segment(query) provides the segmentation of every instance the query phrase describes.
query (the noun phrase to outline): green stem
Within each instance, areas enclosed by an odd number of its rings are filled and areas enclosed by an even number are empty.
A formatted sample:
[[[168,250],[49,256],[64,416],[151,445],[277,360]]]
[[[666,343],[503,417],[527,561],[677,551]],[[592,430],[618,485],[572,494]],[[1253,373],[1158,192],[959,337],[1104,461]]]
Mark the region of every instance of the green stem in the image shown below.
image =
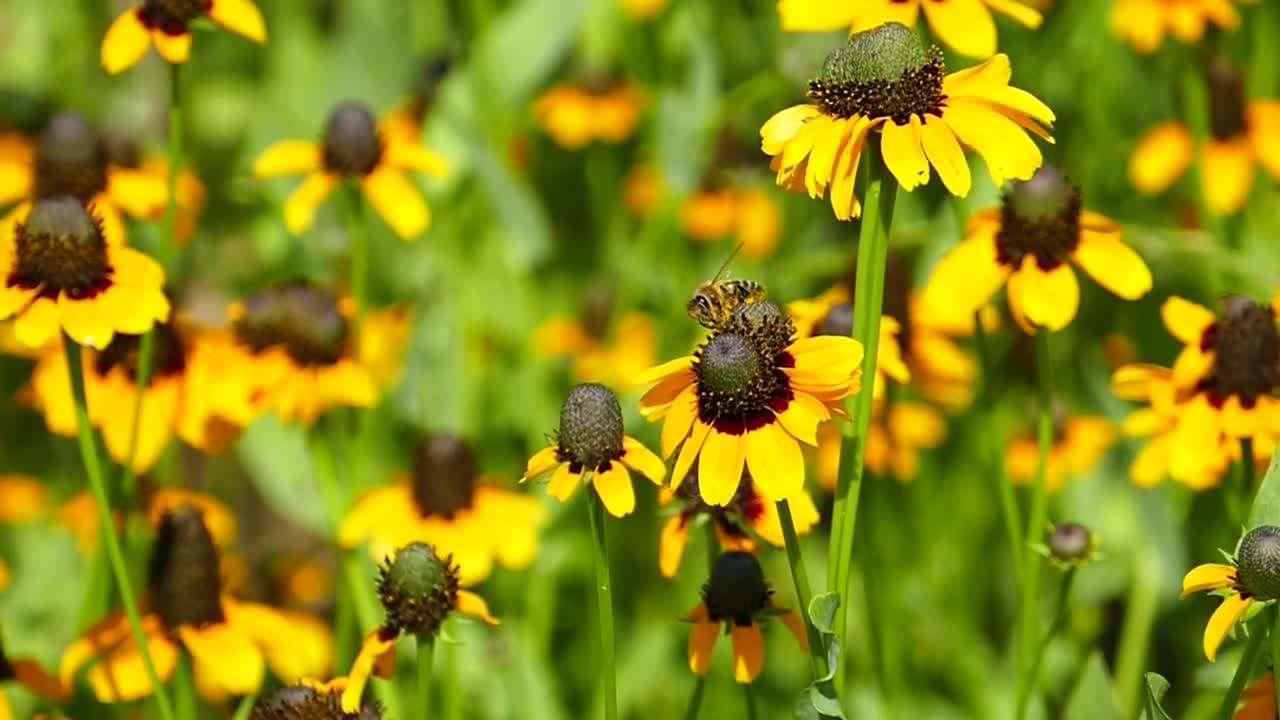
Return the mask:
[[[869,137],[865,154],[866,189],[863,198],[854,294],[853,337],[861,343],[864,350],[862,369],[863,390],[846,401],[852,417],[851,426],[845,426],[832,520],[827,578],[829,589],[844,598],[848,593],[858,503],[864,468],[867,435],[872,413],[873,379],[877,364],[879,332],[889,232],[898,186],[885,167],[878,142]],[[835,630],[843,652],[848,649],[845,640],[847,602],[841,602],[837,612]],[[843,687],[843,672],[847,662],[838,665],[837,688]]]
[[[703,696],[705,689],[706,677],[702,675],[698,675],[695,680],[694,689],[684,714],[684,720],[696,720],[699,714]]]
[[[184,155],[183,136],[184,119],[181,106],[180,80],[182,64],[173,63],[169,65],[170,92],[168,112],[167,163],[167,195],[165,208],[162,220],[162,240],[159,246],[160,264],[169,272],[175,270],[172,266],[178,247],[178,241],[175,233],[177,209],[177,180]]]
[[[1020,683],[1031,683],[1030,667],[1035,649],[1040,573],[1040,555],[1027,549],[1039,540],[1045,529],[1047,509],[1046,474],[1053,433],[1052,410],[1052,375],[1049,331],[1042,328],[1037,330],[1035,338],[1038,374],[1039,406],[1037,426],[1038,457],[1031,495],[1028,523],[1025,529],[1025,543],[1022,550],[1025,562],[1021,583]]]
[[[457,644],[446,640],[442,646],[445,656],[445,670],[443,700],[443,717],[449,720],[460,720],[462,716],[462,697],[459,676]]]
[[[759,715],[753,687],[751,683],[743,683],[742,687],[744,691],[744,695],[746,707],[746,714],[747,720],[758,720]]]
[[[63,341],[73,395],[77,424],[79,450],[99,513],[99,520],[104,542],[132,636],[141,656],[145,670],[152,687],[163,720],[176,720],[168,694],[156,670],[142,626],[130,578],[115,530],[110,504],[104,483],[96,445],[88,414],[80,346],[64,334]]]
[[[595,493],[591,491],[588,503],[593,542],[593,556],[595,565],[598,619],[600,639],[601,663],[606,720],[617,720],[619,716],[617,703],[615,647],[612,595],[603,503]]]
[[[179,651],[176,666],[171,680],[173,687],[175,709],[178,717],[187,720],[197,718],[197,700],[195,696],[192,674],[192,658],[184,651]]]
[[[1268,634],[1265,629],[1262,622],[1257,622],[1250,629],[1249,640],[1244,650],[1230,685],[1219,709],[1218,716],[1221,720],[1232,720],[1240,696],[1248,682],[1252,679],[1253,669],[1263,650],[1263,641]],[[1273,637],[1273,653],[1276,642]],[[1273,631],[1272,636],[1277,634]]]
[[[419,717],[426,718],[431,717],[431,689],[434,654],[434,635],[426,633],[420,633],[416,636],[417,644],[417,663],[416,706]]]
[[[233,720],[249,720],[250,715],[259,698],[258,694],[254,693],[244,697],[239,704],[233,716]]]
[[[1022,521],[1014,490],[1005,473],[1003,446],[1003,434],[996,429],[995,371],[988,340],[983,324],[981,310],[974,315],[974,343],[981,370],[981,402],[988,426],[987,434],[990,440],[991,465],[989,469],[996,483],[1000,501],[1002,517],[1015,573],[1020,582],[1023,571]]]
[[[346,199],[346,210],[345,219],[349,238],[349,269],[348,288],[356,305],[356,317],[352,324],[352,337],[359,338],[359,329],[362,323],[368,299],[367,294],[368,266],[368,245],[364,220],[364,205],[359,186],[344,187]]]
[[[1151,547],[1147,545],[1139,556],[1144,559],[1137,564],[1135,576],[1127,601],[1127,609],[1121,631],[1115,671],[1116,684],[1123,717],[1135,717],[1139,706],[1148,649],[1158,607],[1157,591],[1160,581],[1153,569],[1159,567],[1159,559]]]
[[[1040,642],[1035,653],[1027,681],[1020,684],[1016,708],[1016,719],[1021,720],[1025,718],[1029,700],[1033,689],[1038,684],[1037,677],[1048,647],[1055,633],[1059,630],[1065,619],[1068,605],[1068,599],[1077,569],[1072,567],[1065,572],[1059,590],[1053,620],[1048,631]]]
[[[814,626],[809,616],[809,610],[812,594],[802,552],[799,543],[788,501],[780,499],[776,506],[785,541],[785,548],[800,606],[799,612],[803,620],[808,640],[812,672],[815,679],[825,677],[828,673],[827,663],[822,635]]]

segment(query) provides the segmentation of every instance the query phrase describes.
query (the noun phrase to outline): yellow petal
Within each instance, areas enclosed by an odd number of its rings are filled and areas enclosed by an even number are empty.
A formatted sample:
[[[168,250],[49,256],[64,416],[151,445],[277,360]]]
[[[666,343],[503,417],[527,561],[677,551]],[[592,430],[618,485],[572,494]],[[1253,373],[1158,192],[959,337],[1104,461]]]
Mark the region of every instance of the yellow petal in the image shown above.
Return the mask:
[[[174,64],[182,64],[189,60],[192,37],[189,32],[173,35],[154,29],[151,33],[152,40],[159,54],[168,62]]]
[[[882,124],[882,152],[884,161],[904,191],[912,191],[915,187],[926,184],[929,178],[929,164],[921,145],[919,116],[912,115],[908,124],[900,125],[893,120]],[[956,0],[944,0],[944,2],[953,2]]]
[[[769,423],[748,433],[745,439],[746,461],[755,485],[766,500],[773,501],[798,495],[803,493],[804,479],[804,462],[798,442],[777,424]]]
[[[1149,268],[1138,253],[1114,236],[1095,233],[1087,230],[1081,230],[1079,243],[1072,257],[1096,282],[1123,299],[1136,300],[1151,290],[1153,281]]]
[[[136,218],[157,218],[163,211],[167,197],[167,177],[144,171],[113,167],[108,170],[107,193],[109,202]]]
[[[629,472],[623,463],[616,461],[611,461],[606,469],[594,472],[592,476],[592,484],[601,501],[610,514],[616,517],[623,517],[634,511],[635,503],[635,496]]]
[[[1251,147],[1245,137],[1239,137],[1223,141],[1208,139],[1201,150],[1201,187],[1206,203],[1211,212],[1221,215],[1230,214],[1244,206],[1253,183],[1255,169]]]
[[[751,683],[758,675],[763,663],[764,655],[764,648],[763,637],[759,627],[753,623],[743,626],[734,623],[730,632],[735,680],[740,683]]]
[[[1232,594],[1225,598],[1219,607],[1211,616],[1206,626],[1203,639],[1204,650],[1206,657],[1210,662],[1214,662],[1217,651],[1226,635],[1253,602],[1252,598],[1244,598],[1238,594]]]
[[[804,104],[790,107],[774,114],[761,128],[762,150],[768,155],[772,156],[780,154],[791,140],[805,123],[820,114],[820,110],[816,105]]]
[[[688,524],[689,516],[683,513],[677,513],[669,518],[664,524],[660,534],[659,549],[659,566],[661,574],[666,578],[674,577],[681,563],[688,536]]]
[[[963,55],[976,58],[989,58],[996,50],[996,29],[993,17],[981,0],[935,0],[921,3],[930,27],[944,43]]]
[[[273,144],[256,157],[252,166],[253,176],[261,178],[285,174],[297,174],[314,172],[322,169],[322,149],[317,142],[298,140],[285,140]]]
[[[709,666],[709,659],[720,631],[720,623],[708,622],[697,622],[691,630],[688,645],[689,666],[692,672],[700,676],[705,676]]]
[[[520,482],[523,482],[538,476],[546,472],[556,466],[560,462],[557,457],[558,449],[556,445],[551,445],[540,450],[531,457],[527,464],[525,472]]]
[[[962,98],[951,98],[942,113],[942,119],[955,133],[960,142],[972,148],[984,159],[993,182],[998,186],[1003,184],[1006,179],[1028,180],[1043,161],[1041,151],[1020,126],[991,106],[966,100]]]
[[[1256,99],[1249,102],[1246,109],[1250,139],[1252,140],[1255,154],[1259,162],[1273,178],[1280,179],[1280,100]]]
[[[746,454],[745,433],[733,434],[712,430],[706,439],[699,455],[698,475],[700,495],[707,504],[715,506],[725,506],[732,499],[741,480]]]
[[[419,191],[399,170],[388,167],[380,167],[361,181],[366,194],[376,210],[387,222],[402,240],[411,240],[422,234],[428,227],[430,220],[429,210]]]
[[[254,603],[243,603],[224,599],[224,610],[228,622],[244,633],[261,652],[272,672],[281,679],[290,678],[325,677],[331,671],[334,658],[334,638],[327,625],[314,617],[300,612],[279,609]]]
[[[483,621],[492,626],[500,625],[500,621],[490,614],[486,601],[475,593],[465,590],[458,590],[456,609],[462,613]]]
[[[341,708],[346,713],[359,713],[363,692],[371,674],[376,674],[388,678],[391,670],[390,661],[394,661],[395,645],[398,635],[388,632],[382,628],[376,628],[365,637],[360,650],[348,673],[347,684],[341,695]]]
[[[104,69],[110,74],[117,74],[135,65],[145,54],[151,43],[150,32],[140,19],[136,8],[131,8],[118,16],[112,23],[103,39],[100,51],[100,61]]]
[[[563,463],[552,475],[548,484],[548,494],[563,502],[567,500],[576,490],[582,481],[582,473],[576,473],[572,472],[570,463]]]
[[[13,328],[17,340],[28,347],[38,348],[55,339],[60,332],[57,305],[55,301],[45,297],[37,297],[16,319]]]
[[[130,636],[89,671],[88,679],[98,699],[104,702],[124,702],[142,699],[152,694],[152,686],[140,651]],[[164,634],[157,624],[146,636],[147,649],[160,680],[165,683],[172,674],[177,660],[178,649]]]
[[[971,187],[971,173],[964,153],[951,129],[937,116],[930,114],[925,116],[921,133],[921,145],[929,161],[937,171],[940,178],[949,192],[958,197],[966,197]]]
[[[661,485],[666,473],[665,462],[641,443],[630,436],[624,436],[622,462],[643,475],[655,484]]]
[[[1012,19],[1028,28],[1034,29],[1039,27],[1043,20],[1042,14],[1036,10],[1015,0],[983,0],[983,2],[994,10]]]
[[[448,168],[447,164],[441,156],[426,148],[414,143],[396,141],[388,143],[386,150],[387,154],[385,162],[393,167],[439,176],[447,174]]]
[[[697,413],[696,386],[688,385],[670,406],[663,421],[661,440],[661,448],[663,457],[668,458],[690,433]],[[680,482],[684,478],[677,478],[675,482]]]
[[[267,33],[263,17],[258,7],[250,0],[212,0],[207,13],[213,21],[225,28],[250,39],[259,44],[265,44]]]
[[[1135,146],[1128,163],[1128,175],[1130,183],[1140,192],[1151,194],[1159,193],[1174,183],[1186,170],[1193,158],[1194,142],[1186,127],[1179,122],[1171,121],[1157,126],[1147,133]]]
[[[59,322],[69,336],[79,344],[92,348],[103,349],[110,343],[114,333],[113,319],[105,314],[107,308],[95,298],[75,300],[62,293],[57,299]]]
[[[249,695],[260,687],[265,666],[264,656],[243,632],[226,622],[211,624],[201,628],[184,625],[178,628],[179,636],[201,673],[217,687],[232,695]]]
[[[796,639],[802,650],[808,651],[809,645],[806,628],[803,620],[797,612],[791,610],[787,610],[780,615],[780,618]]]
[[[1237,569],[1233,565],[1218,563],[1209,563],[1196,566],[1185,575],[1182,582],[1181,598],[1193,593],[1222,588],[1232,587],[1235,583],[1237,578]]]
[[[671,478],[672,485],[678,485],[686,477],[704,444],[711,430],[710,426],[696,420],[693,425],[691,433],[682,446],[672,471]]]
[[[949,97],[960,95],[985,87],[996,87],[1008,85],[1012,72],[1010,61],[1007,55],[1000,53],[992,56],[978,65],[949,74],[944,78],[943,93]]]
[[[317,209],[333,188],[337,181],[337,176],[324,172],[313,172],[306,177],[287,199],[284,208],[285,222],[291,234],[298,235],[304,233],[311,227]]]
[[[921,305],[927,313],[940,315],[954,320],[971,319],[976,311],[984,307],[1004,284],[1010,273],[1010,268],[999,261],[995,235],[998,229],[983,225],[979,231],[967,237],[943,256],[930,275],[921,296]]]
[[[777,7],[782,29],[787,32],[799,32],[824,31],[850,28],[856,13],[857,0],[779,0]]]
[[[1070,264],[1062,263],[1052,270],[1045,273],[1039,266],[1034,256],[1029,255],[1024,258],[1020,269],[1011,276],[1009,282],[1009,301],[1034,325],[1056,331],[1066,327],[1074,317],[1079,303],[1079,287]]]

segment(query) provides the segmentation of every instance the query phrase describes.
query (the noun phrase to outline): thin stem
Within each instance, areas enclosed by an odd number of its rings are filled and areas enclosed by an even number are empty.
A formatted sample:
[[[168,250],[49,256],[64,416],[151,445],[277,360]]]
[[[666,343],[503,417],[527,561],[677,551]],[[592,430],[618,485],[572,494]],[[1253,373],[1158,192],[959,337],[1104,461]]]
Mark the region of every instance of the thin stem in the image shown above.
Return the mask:
[[[601,672],[604,686],[605,720],[618,720],[618,711],[616,685],[615,644],[611,584],[603,504],[595,492],[591,492],[588,503],[593,542],[593,554],[595,566],[601,657]]]
[[[705,690],[706,678],[704,675],[697,675],[695,681],[694,689],[684,714],[684,720],[696,720],[699,714],[703,696]]]
[[[431,716],[431,689],[434,652],[434,635],[427,633],[420,633],[416,636],[417,644],[417,665],[416,706],[419,717],[426,718]]]
[[[197,701],[195,694],[192,673],[192,658],[184,651],[179,651],[176,666],[171,680],[173,687],[175,709],[179,718],[188,719],[193,719],[197,717]]]
[[[460,720],[462,716],[462,703],[461,690],[459,681],[457,643],[447,641],[441,644],[445,657],[445,670],[443,694],[443,717],[449,720]]]
[[[989,469],[996,483],[1000,500],[1002,518],[1016,576],[1020,581],[1023,571],[1022,521],[1014,490],[1005,473],[1003,449],[1003,434],[996,430],[995,387],[995,371],[988,340],[982,320],[982,312],[978,311],[974,317],[974,344],[981,368],[982,376],[980,396],[984,413],[987,417],[988,433],[990,441],[991,465]]]
[[[171,266],[178,247],[178,240],[176,236],[177,195],[177,180],[184,153],[183,136],[184,119],[181,106],[180,82],[182,64],[173,62],[170,66],[170,93],[168,111],[167,163],[167,196],[162,222],[163,239],[159,246],[160,262],[167,270],[173,270]]]
[[[134,465],[137,450],[141,420],[144,409],[144,396],[152,373],[155,339],[153,330],[149,330],[141,336],[138,354],[135,382],[135,392],[127,455],[123,464],[120,486],[123,502],[128,505],[136,488],[136,471]]]
[[[1254,668],[1263,650],[1263,641],[1268,634],[1262,622],[1256,622],[1250,629],[1249,638],[1229,687],[1219,709],[1218,716],[1221,720],[1232,720],[1240,696],[1246,685],[1252,678]],[[1273,653],[1276,642],[1273,637]],[[1273,630],[1272,635],[1278,634]]]
[[[784,499],[777,502],[776,506],[785,541],[785,548],[800,605],[799,611],[804,623],[808,640],[812,672],[815,679],[826,676],[828,671],[823,639],[821,634],[813,625],[809,615],[809,607],[812,597],[808,576],[788,502]]]
[[[1022,593],[1020,648],[1021,682],[1030,683],[1029,673],[1035,647],[1040,573],[1040,555],[1026,549],[1039,540],[1045,529],[1047,510],[1046,476],[1049,452],[1053,440],[1052,405],[1052,375],[1049,332],[1042,328],[1037,331],[1035,338],[1038,371],[1039,409],[1037,421],[1038,456],[1033,485],[1023,550],[1025,565],[1021,579]]]
[[[115,530],[110,504],[104,483],[96,445],[88,415],[80,346],[63,334],[64,349],[67,361],[75,408],[79,449],[89,482],[99,513],[99,522],[104,542],[132,636],[141,656],[146,673],[154,692],[163,720],[175,720],[173,709],[167,691],[156,670],[142,626],[130,578]]]
[[[258,700],[258,694],[254,693],[244,697],[239,704],[233,716],[233,720],[248,720],[252,711]]]
[[[358,338],[368,300],[367,293],[368,265],[368,245],[364,221],[364,205],[359,187],[344,187],[346,199],[346,211],[345,218],[349,240],[349,269],[348,288],[356,305],[356,317],[353,323],[352,336]]]
[[[1064,622],[1068,605],[1068,598],[1078,568],[1072,567],[1065,572],[1059,590],[1053,620],[1048,631],[1039,644],[1032,661],[1031,668],[1027,682],[1020,684],[1016,715],[1017,720],[1023,720],[1026,716],[1027,709],[1032,690],[1037,683],[1036,679],[1048,647],[1054,636]]]
[[[759,715],[753,687],[751,683],[743,683],[742,687],[744,691],[744,695],[746,707],[746,714],[747,720],[758,720]]]
[[[1117,689],[1123,717],[1134,717],[1137,713],[1148,649],[1159,603],[1157,592],[1160,582],[1152,568],[1159,568],[1159,560],[1150,546],[1145,546],[1139,557],[1144,558],[1136,564],[1135,576],[1127,601],[1127,608],[1120,635],[1115,674]]]

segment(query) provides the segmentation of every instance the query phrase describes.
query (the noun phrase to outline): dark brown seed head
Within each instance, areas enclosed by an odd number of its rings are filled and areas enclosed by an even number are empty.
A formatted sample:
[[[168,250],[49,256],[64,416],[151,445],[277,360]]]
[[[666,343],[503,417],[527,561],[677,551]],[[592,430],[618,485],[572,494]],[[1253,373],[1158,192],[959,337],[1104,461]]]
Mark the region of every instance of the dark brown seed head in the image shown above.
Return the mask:
[[[421,439],[414,448],[411,487],[414,500],[423,515],[451,518],[459,511],[472,507],[477,471],[475,457],[470,444],[463,438],[448,434],[434,434]]]
[[[1237,558],[1239,584],[1249,596],[1261,601],[1271,600],[1280,597],[1280,527],[1267,525],[1255,528],[1249,531],[1242,540]]]
[[[381,720],[381,712],[375,704],[362,707],[358,713],[343,713],[341,706],[341,694],[334,692],[324,692],[306,685],[290,685],[280,689],[270,697],[259,701],[252,710],[249,720]]]
[[[558,457],[563,462],[568,462],[583,469],[603,471],[622,456],[624,431],[621,409],[615,394],[605,386],[593,383],[585,383],[574,386],[562,405],[558,436]]]
[[[458,570],[449,557],[441,558],[430,545],[414,542],[400,549],[394,559],[383,565],[380,571],[378,594],[387,616],[383,626],[388,631],[422,635],[436,633],[446,617],[456,607],[458,590]]]
[[[9,287],[43,288],[43,294],[51,298],[63,293],[75,299],[92,298],[110,286],[113,270],[108,261],[107,246],[99,223],[76,197],[65,195],[37,200],[25,222],[18,225],[14,239],[15,258],[13,270],[7,280]]]
[[[942,101],[942,80],[945,72],[941,52],[935,47],[926,51],[912,31],[902,24],[893,22],[851,35],[847,45],[838,48],[828,55],[819,78],[810,81],[808,94],[827,115],[844,118],[863,116],[870,118],[890,117],[898,125],[908,124],[911,115],[939,114]]]
[[[69,195],[87,203],[107,188],[107,148],[101,136],[80,114],[68,111],[55,114],[37,139],[35,158],[34,196],[38,199],[64,195]]]
[[[336,106],[329,116],[323,139],[323,158],[325,167],[332,172],[347,175],[367,176],[377,165],[382,156],[383,144],[378,132],[376,120],[368,107],[358,102],[346,101]]]
[[[703,586],[702,595],[712,621],[732,622],[736,625],[743,626],[752,624],[757,614],[767,608],[772,592],[765,579],[758,559],[751,553],[734,551],[721,554],[714,565],[709,581]]]
[[[236,337],[243,343],[258,352],[270,347],[283,346],[296,363],[303,366],[332,365],[342,358],[347,348],[349,329],[348,319],[342,310],[337,294],[330,290],[305,283],[291,283],[266,290],[247,299],[244,303],[244,314],[235,324]]]
[[[1234,296],[1226,301],[1224,311],[1206,333],[1201,345],[1215,350],[1215,361],[1211,376],[1206,382],[1212,400],[1219,403],[1235,394],[1246,408],[1252,408],[1260,396],[1271,394],[1280,382],[1280,334],[1277,330],[1277,318],[1270,307],[1260,305],[1249,298]]]
[[[152,610],[160,617],[167,630],[172,634],[182,625],[199,627],[224,621],[221,599],[221,585],[219,553],[199,510],[190,506],[183,506],[164,515],[160,521],[149,567],[149,593]]]
[[[1025,257],[1031,254],[1042,271],[1050,271],[1067,261],[1079,242],[1082,201],[1080,191],[1056,168],[1046,165],[1037,170],[1030,180],[1016,183],[1005,193],[1001,209],[1001,226],[996,237],[998,261],[1014,269],[1020,267]]]

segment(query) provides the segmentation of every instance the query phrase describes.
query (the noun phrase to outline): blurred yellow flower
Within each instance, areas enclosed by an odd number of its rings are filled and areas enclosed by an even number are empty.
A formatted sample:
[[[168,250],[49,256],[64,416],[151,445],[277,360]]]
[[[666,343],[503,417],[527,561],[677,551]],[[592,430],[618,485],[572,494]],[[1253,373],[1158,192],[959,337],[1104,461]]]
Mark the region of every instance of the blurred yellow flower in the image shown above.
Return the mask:
[[[70,692],[67,686],[57,677],[47,672],[36,660],[24,657],[11,658],[6,653],[2,643],[0,645],[0,682],[13,681],[26,690],[44,699],[60,703],[68,700]],[[0,687],[0,720],[12,720],[13,716],[4,690]],[[0,589],[7,583],[6,569],[0,560]]]
[[[46,492],[43,484],[35,478],[26,475],[6,474],[0,476],[0,522],[10,524],[25,523],[39,518],[44,514],[46,507]]]
[[[430,221],[429,208],[418,190],[405,175],[405,171],[444,175],[448,167],[441,157],[421,145],[396,123],[391,131],[378,127],[371,112],[362,103],[347,101],[337,105],[329,115],[322,141],[287,140],[275,143],[262,152],[253,162],[253,175],[258,178],[305,173],[304,181],[288,198],[284,207],[286,225],[292,234],[301,234],[311,227],[318,207],[342,178],[355,180],[376,211],[403,240],[413,240],[428,228]]]
[[[1109,28],[1116,36],[1129,43],[1140,53],[1152,53],[1159,48],[1167,33],[1184,43],[1195,43],[1201,40],[1208,25],[1230,30],[1240,26],[1240,15],[1230,0],[1115,0],[1108,17]]]
[[[636,376],[656,362],[656,338],[651,318],[644,313],[632,312],[620,317],[612,333],[608,333],[608,306],[598,311],[591,297],[584,304],[582,320],[562,315],[550,318],[537,325],[531,337],[535,352],[547,357],[571,357],[573,364],[573,378],[575,382],[598,382],[620,391],[630,389]],[[613,341],[609,343],[607,335],[612,335]]]
[[[868,429],[865,456],[866,467],[876,474],[890,474],[899,481],[911,481],[919,471],[919,451],[937,448],[944,441],[947,433],[946,420],[938,410],[929,404],[908,400],[896,400],[891,404],[878,400],[873,403],[872,421]],[[819,427],[816,457],[816,473],[820,486],[833,493],[837,484],[842,435],[838,429],[831,425]]]
[[[720,187],[700,190],[685,198],[680,207],[679,214],[681,226],[686,234],[698,240],[709,241],[719,239],[731,233],[745,256],[758,259],[771,255],[776,248],[782,229],[782,213],[768,192],[755,188]]]
[[[1115,428],[1110,421],[1102,417],[1078,415],[1056,420],[1046,468],[1045,487],[1048,492],[1056,492],[1067,478],[1086,473],[1096,465],[1115,438]],[[1033,433],[1017,434],[1010,441],[1005,452],[1005,470],[1011,482],[1021,485],[1029,483],[1035,478],[1039,457],[1039,446]]]
[[[222,27],[262,44],[266,42],[266,28],[261,12],[251,0],[140,0],[138,4],[115,19],[103,39],[100,51],[101,65],[112,75],[134,66],[152,45],[166,61],[177,64],[186,62],[189,57],[192,38],[189,23],[205,16]]]
[[[626,16],[633,20],[642,21],[651,19],[659,14],[667,6],[667,0],[618,0],[619,5]]]
[[[620,82],[601,89],[564,83],[556,85],[545,92],[534,102],[532,111],[537,124],[561,146],[571,150],[579,149],[597,140],[612,143],[618,143],[630,136],[637,122],[642,103],[642,95],[638,89],[624,82]]]
[[[633,166],[624,179],[623,194],[623,204],[629,213],[638,218],[647,218],[656,210],[667,192],[663,179],[658,169],[651,164],[642,162]]]

